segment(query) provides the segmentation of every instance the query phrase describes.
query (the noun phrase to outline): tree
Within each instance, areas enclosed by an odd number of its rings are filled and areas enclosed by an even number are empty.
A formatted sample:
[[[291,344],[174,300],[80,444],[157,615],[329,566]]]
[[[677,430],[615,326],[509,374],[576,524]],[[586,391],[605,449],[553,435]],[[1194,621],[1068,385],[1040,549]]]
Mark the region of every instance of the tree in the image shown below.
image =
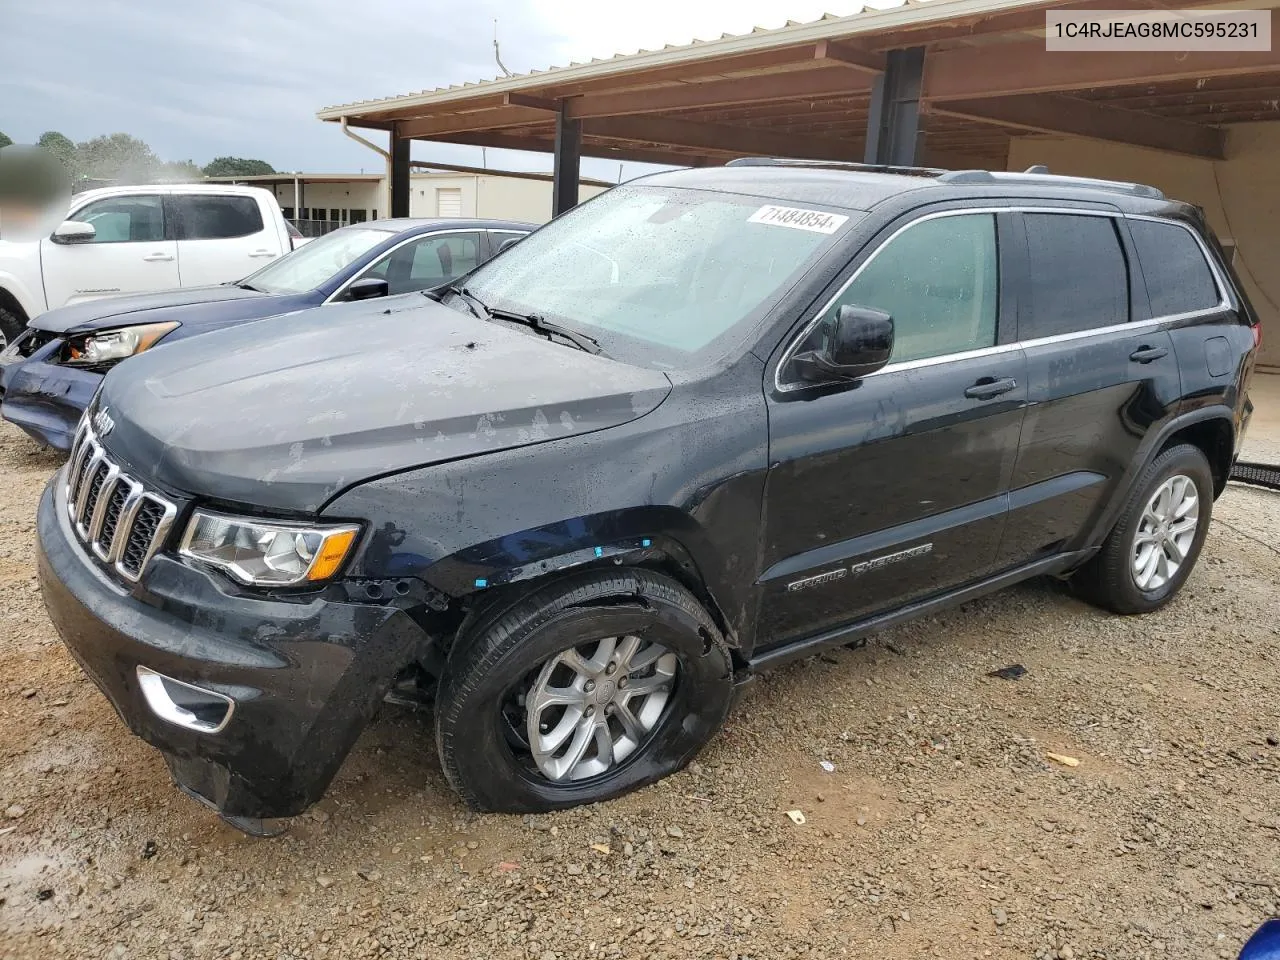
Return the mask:
[[[155,178],[163,182],[178,183],[194,183],[204,178],[204,174],[197,163],[192,160],[171,160],[156,166]]]
[[[0,149],[13,143],[13,141],[6,135],[2,132],[0,132]]]
[[[262,160],[226,156],[216,158],[203,168],[204,175],[208,177],[224,177],[266,175],[273,174],[277,172],[270,164]]]
[[[62,133],[55,131],[47,131],[38,138],[37,145],[45,150],[57,159],[69,176],[74,179],[77,175],[77,150],[75,144]]]
[[[159,162],[152,150],[145,142],[124,133],[116,133],[106,136],[98,136],[77,146],[78,174],[83,177],[112,180],[124,183],[144,183],[152,179]]]

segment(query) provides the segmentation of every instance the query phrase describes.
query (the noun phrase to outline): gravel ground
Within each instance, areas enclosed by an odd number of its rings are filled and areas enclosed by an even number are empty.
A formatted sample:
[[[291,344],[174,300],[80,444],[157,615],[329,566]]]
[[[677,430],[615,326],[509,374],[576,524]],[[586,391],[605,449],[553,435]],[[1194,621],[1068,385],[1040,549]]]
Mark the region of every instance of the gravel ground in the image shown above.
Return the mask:
[[[1036,582],[894,631],[861,650],[838,650],[762,677],[696,765],[662,783],[610,804],[533,818],[473,814],[453,797],[440,775],[429,730],[420,715],[388,709],[365,735],[323,802],[277,840],[246,839],[176,791],[157,753],[131,736],[58,643],[43,611],[33,577],[33,511],[41,487],[60,461],[0,423],[0,958],[460,958],[722,957],[1005,958],[1233,958],[1253,928],[1280,907],[1280,495],[1233,485],[1220,502],[1199,568],[1177,601],[1156,615],[1121,620],[1078,603],[1059,583]],[[1019,681],[987,677],[988,671],[1017,662],[1028,670]]]

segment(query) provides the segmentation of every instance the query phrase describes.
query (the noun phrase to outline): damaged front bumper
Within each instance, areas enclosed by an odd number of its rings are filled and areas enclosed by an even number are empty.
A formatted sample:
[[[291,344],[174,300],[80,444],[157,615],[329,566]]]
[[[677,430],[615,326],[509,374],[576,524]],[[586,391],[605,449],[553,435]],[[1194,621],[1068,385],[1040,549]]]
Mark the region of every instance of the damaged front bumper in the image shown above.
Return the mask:
[[[25,358],[15,351],[6,351],[0,362],[0,416],[14,423],[39,443],[64,451],[70,450],[78,422],[102,381],[104,372],[65,366],[57,362],[64,340],[55,338],[41,345]],[[28,329],[23,336],[31,337],[36,334]]]
[[[162,752],[180,788],[228,818],[276,818],[296,815],[320,798],[402,667],[424,654],[431,644],[419,625],[400,607],[321,598],[271,599],[239,593],[215,575],[161,554],[154,558],[141,584],[128,589],[91,558],[71,528],[65,504],[64,469],[57,473],[41,497],[37,523],[39,578],[49,615],[68,649],[105,694],[132,731]]]

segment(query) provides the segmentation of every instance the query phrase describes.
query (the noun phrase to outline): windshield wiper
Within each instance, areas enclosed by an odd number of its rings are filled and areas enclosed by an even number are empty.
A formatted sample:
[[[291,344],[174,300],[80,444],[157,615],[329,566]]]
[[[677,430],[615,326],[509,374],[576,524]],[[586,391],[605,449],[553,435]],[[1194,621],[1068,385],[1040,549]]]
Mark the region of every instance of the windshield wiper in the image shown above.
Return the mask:
[[[446,292],[452,293],[464,300],[473,315],[482,320],[488,320],[492,318],[492,314],[486,304],[468,290],[465,286],[457,284],[451,284],[445,287]],[[430,295],[427,291],[423,292]]]
[[[444,289],[454,294],[466,302],[472,313],[478,318],[484,320],[497,319],[521,324],[549,337],[559,336],[583,351],[596,355],[605,355],[598,341],[594,338],[551,322],[536,314],[524,314],[509,310],[491,308],[463,285],[451,284]]]
[[[582,350],[595,355],[604,355],[603,349],[595,338],[551,322],[537,314],[526,314],[500,309],[490,309],[490,315],[495,318],[519,323],[547,336],[560,336]]]

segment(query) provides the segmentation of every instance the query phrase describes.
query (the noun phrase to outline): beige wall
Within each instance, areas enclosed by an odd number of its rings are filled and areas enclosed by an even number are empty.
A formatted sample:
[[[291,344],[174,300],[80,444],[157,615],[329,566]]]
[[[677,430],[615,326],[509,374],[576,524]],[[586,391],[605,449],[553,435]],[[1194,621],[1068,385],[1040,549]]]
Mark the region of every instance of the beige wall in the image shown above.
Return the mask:
[[[1249,298],[1264,322],[1262,364],[1280,367],[1280,122],[1232,125],[1228,129],[1227,160],[1214,162],[1122,145],[1070,138],[1017,138],[1011,144],[1008,169],[1021,170],[1040,162],[1055,173],[1135,181],[1157,186],[1169,197],[1200,205],[1220,239],[1231,239],[1238,245],[1235,266]]]
[[[375,210],[381,216],[386,216],[382,206],[381,180],[375,181],[353,181],[326,183],[307,183],[302,186],[302,206],[306,208],[343,209],[365,209],[367,219],[373,219]],[[282,207],[294,207],[295,196],[293,185],[289,183],[276,186],[275,193],[277,200]],[[327,219],[327,214],[323,217],[312,215],[311,219]]]
[[[552,185],[550,181],[491,175],[433,173],[411,176],[410,216],[428,218],[438,216],[438,189],[458,189],[461,193],[462,217],[516,220],[540,224],[551,219]],[[303,185],[303,206],[309,210],[364,209],[368,219],[387,216],[383,178],[373,181],[312,182]],[[293,184],[285,183],[275,187],[276,199],[282,207],[295,207]],[[580,198],[583,202],[609,188],[595,184],[581,183]]]
[[[462,216],[514,220],[541,224],[551,219],[552,185],[550,181],[488,175],[467,175],[430,174],[411,178],[411,215],[417,217],[433,217],[438,215],[437,191],[441,189],[457,189],[461,191]],[[580,200],[586,200],[607,188],[585,183],[580,185]]]

